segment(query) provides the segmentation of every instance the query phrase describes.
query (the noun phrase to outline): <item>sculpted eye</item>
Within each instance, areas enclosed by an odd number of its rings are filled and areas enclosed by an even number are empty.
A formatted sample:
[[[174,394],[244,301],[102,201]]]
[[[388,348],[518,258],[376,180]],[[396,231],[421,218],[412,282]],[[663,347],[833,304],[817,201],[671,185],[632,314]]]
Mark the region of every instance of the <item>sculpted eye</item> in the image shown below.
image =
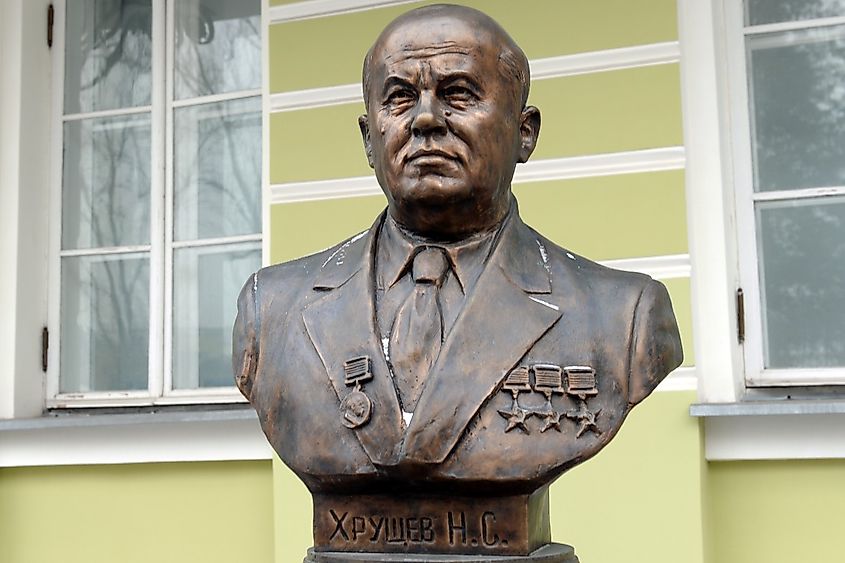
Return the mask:
[[[458,85],[451,85],[444,89],[443,93],[444,97],[449,104],[460,106],[470,104],[476,101],[479,97],[472,90],[464,86]]]
[[[415,98],[414,92],[408,89],[395,89],[388,93],[386,100],[387,104],[397,106],[405,105],[414,102]]]

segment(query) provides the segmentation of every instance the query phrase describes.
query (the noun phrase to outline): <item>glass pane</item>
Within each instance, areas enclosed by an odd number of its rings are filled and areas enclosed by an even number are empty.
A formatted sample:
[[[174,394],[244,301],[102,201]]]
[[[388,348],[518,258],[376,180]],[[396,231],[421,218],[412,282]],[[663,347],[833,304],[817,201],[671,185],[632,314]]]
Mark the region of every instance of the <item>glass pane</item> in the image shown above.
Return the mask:
[[[174,253],[173,342],[173,389],[185,389],[234,385],[231,369],[231,336],[237,308],[237,298],[244,281],[262,265],[260,243],[239,244],[176,249]]]
[[[845,0],[746,0],[746,25],[757,25],[780,22],[806,20],[819,18],[845,15]]]
[[[151,98],[151,32],[152,10],[150,0],[72,0],[67,3],[64,99],[64,109],[66,114],[149,105]]]
[[[259,233],[261,226],[261,102],[259,97],[179,108],[175,111],[175,151],[174,164],[175,206],[174,239],[184,240]]]
[[[150,164],[151,154],[149,113],[124,116],[65,122],[64,130],[64,149],[62,201],[62,249],[74,249],[143,244],[150,244]]]
[[[177,4],[175,32],[175,98],[179,99],[258,88],[261,84],[260,0],[183,0]]]
[[[845,366],[845,197],[838,198],[760,203],[758,208],[761,291],[765,334],[765,366],[769,368],[822,367]]]
[[[749,38],[750,98],[753,129],[754,191],[764,191],[845,185],[845,71],[845,25],[830,28],[765,35]]]
[[[149,259],[146,253],[99,256],[65,257],[61,263],[61,335],[60,392],[113,391],[147,389],[149,336],[149,286],[150,280]]]

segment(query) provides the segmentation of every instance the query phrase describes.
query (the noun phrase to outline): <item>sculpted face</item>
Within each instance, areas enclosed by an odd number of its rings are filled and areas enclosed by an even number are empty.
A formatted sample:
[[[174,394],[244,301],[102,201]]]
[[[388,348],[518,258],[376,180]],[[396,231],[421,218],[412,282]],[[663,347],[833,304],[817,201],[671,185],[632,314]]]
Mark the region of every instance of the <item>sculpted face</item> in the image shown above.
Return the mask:
[[[518,49],[496,23],[477,12],[462,8],[443,6],[416,11],[416,16],[401,18],[387,28],[371,50],[369,74],[365,79],[367,114],[359,119],[369,161],[388,199],[390,213],[399,224],[421,236],[440,239],[459,238],[491,228],[504,219],[510,204],[510,185],[516,163],[526,161],[535,147],[540,121],[538,109],[524,106],[519,65],[503,63],[503,44]]]

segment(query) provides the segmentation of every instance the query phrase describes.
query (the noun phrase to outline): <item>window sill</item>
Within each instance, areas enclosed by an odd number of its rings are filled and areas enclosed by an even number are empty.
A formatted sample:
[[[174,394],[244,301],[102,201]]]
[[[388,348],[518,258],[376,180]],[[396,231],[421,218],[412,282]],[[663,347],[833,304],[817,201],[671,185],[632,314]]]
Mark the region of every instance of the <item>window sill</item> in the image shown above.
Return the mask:
[[[248,408],[192,409],[138,413],[105,414],[95,413],[51,413],[39,418],[0,420],[0,467],[49,465],[116,464],[163,462],[246,460],[265,460],[271,458],[272,451],[260,429],[255,412]]]
[[[752,401],[736,403],[702,403],[691,405],[690,414],[695,417],[753,416],[782,415],[845,414],[845,400],[785,400],[775,401]]]
[[[781,400],[777,401],[752,401],[736,403],[697,404],[690,406],[690,415],[704,419],[705,458],[710,461],[826,459],[845,459],[845,400]]]

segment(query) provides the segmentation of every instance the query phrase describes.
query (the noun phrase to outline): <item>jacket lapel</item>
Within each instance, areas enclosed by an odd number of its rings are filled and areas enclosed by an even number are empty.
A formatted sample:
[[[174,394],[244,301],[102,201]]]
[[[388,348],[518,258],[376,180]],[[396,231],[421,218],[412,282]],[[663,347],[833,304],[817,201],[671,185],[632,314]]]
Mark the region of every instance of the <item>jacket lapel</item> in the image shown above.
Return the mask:
[[[492,396],[505,376],[529,350],[562,316],[556,306],[532,298],[532,294],[547,294],[551,292],[551,282],[544,249],[538,241],[539,236],[523,224],[516,210],[503,230],[490,258],[448,337],[433,368],[405,438],[403,457],[422,463],[442,463],[462,436],[467,425],[488,398]]]
[[[302,316],[309,336],[320,357],[340,403],[352,389],[346,385],[343,365],[346,360],[366,355],[370,358],[373,377],[362,389],[372,402],[372,413],[370,421],[354,430],[364,450],[375,465],[392,465],[396,463],[402,432],[402,420],[397,399],[375,326],[374,294],[372,271],[374,250],[383,215],[367,233],[351,239],[330,256],[324,265],[314,285],[314,290],[326,292],[303,310]],[[343,416],[338,409],[336,416]]]

